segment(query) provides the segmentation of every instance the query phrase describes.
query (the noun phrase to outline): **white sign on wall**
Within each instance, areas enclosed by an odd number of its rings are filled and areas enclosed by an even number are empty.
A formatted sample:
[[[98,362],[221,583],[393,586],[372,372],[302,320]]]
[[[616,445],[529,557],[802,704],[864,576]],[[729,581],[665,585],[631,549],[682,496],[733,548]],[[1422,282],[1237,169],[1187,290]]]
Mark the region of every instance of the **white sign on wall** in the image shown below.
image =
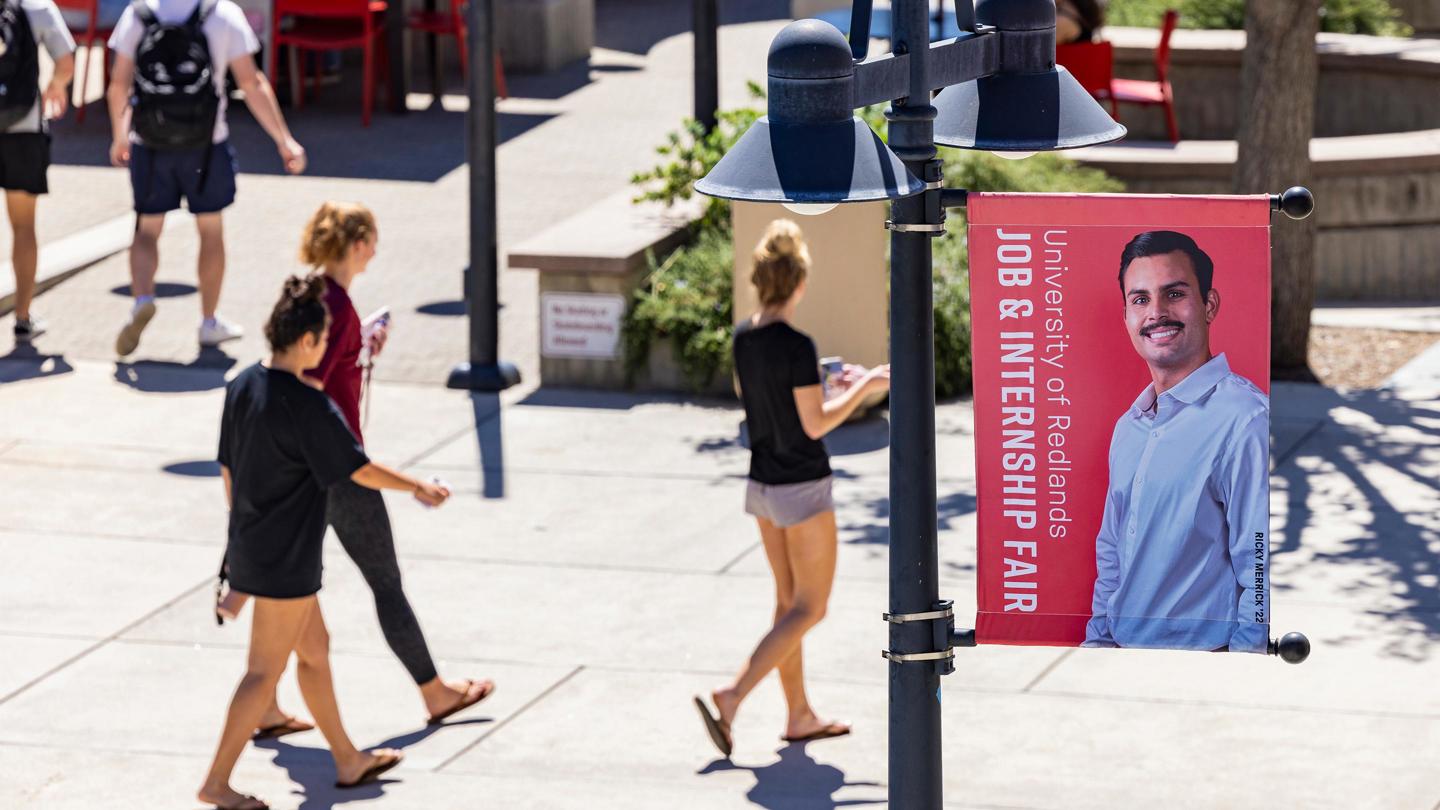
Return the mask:
[[[541,295],[542,356],[561,358],[588,358],[617,359],[622,316],[625,310],[625,300],[621,295],[577,293],[545,293]]]

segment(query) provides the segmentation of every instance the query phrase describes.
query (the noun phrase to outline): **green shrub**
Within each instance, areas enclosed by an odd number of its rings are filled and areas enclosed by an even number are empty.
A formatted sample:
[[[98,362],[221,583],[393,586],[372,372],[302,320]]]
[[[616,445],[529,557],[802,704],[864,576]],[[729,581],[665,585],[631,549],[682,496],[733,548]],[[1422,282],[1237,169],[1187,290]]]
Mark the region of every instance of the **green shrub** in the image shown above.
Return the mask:
[[[1183,28],[1204,29],[1244,29],[1245,0],[1111,0],[1105,14],[1109,25],[1155,28],[1159,26],[1166,9],[1175,8],[1180,12],[1179,26]],[[1327,32],[1393,36],[1410,36],[1414,30],[1402,21],[1398,11],[1386,0],[1324,0],[1321,10],[1320,30]]]
[[[698,224],[694,240],[671,253],[663,262],[657,262],[653,254],[648,256],[649,272],[636,293],[621,329],[627,373],[631,380],[647,363],[653,340],[670,339],[687,382],[697,391],[706,387],[717,373],[729,374],[731,364],[733,252],[730,229]]]

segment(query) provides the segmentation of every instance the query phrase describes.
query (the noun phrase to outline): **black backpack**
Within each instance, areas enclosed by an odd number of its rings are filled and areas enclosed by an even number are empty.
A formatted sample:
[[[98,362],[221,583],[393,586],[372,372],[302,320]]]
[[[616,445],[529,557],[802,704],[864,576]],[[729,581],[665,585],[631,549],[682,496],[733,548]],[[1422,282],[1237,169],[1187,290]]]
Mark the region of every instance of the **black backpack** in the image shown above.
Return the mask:
[[[220,101],[214,82],[214,71],[203,26],[217,0],[200,0],[195,10],[183,24],[171,25],[161,24],[145,0],[133,0],[132,10],[144,27],[135,60],[132,126],[147,147],[160,150],[191,150],[210,146]]]
[[[39,93],[39,73],[38,50],[28,16],[21,7],[20,0],[0,0],[0,54],[0,130],[7,129],[24,119],[35,106]]]

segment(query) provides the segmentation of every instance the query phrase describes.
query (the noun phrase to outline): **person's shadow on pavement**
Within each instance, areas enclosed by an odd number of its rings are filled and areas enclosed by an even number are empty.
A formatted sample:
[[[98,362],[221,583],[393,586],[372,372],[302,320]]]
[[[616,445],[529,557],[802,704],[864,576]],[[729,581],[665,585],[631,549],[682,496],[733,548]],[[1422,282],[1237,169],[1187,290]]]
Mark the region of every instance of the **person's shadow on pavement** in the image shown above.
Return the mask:
[[[72,372],[73,368],[62,355],[45,354],[30,344],[16,344],[10,353],[0,357],[0,384],[61,375]]]
[[[805,750],[807,743],[793,743],[779,749],[779,760],[768,765],[759,767],[737,765],[730,759],[716,759],[699,771],[700,776],[724,771],[749,770],[754,776],[757,783],[745,795],[755,805],[772,810],[785,810],[802,807],[808,810],[830,810],[838,807],[886,804],[886,798],[835,800],[833,794],[844,787],[879,787],[879,783],[867,781],[859,782],[847,781],[844,772],[831,765],[818,763]]]
[[[329,810],[340,804],[378,799],[384,795],[385,786],[402,780],[393,776],[384,777],[357,787],[340,788],[335,785],[335,772],[333,760],[327,748],[293,745],[281,739],[268,739],[254,742],[254,747],[276,751],[274,764],[285,769],[290,779],[299,784],[304,798],[297,810]],[[460,726],[487,724],[494,722],[493,718],[481,717],[432,725],[382,741],[366,748],[407,748],[446,728]],[[320,735],[318,730],[306,734]]]
[[[194,360],[189,363],[144,360],[133,362],[117,361],[115,375],[117,381],[139,391],[149,393],[180,393],[208,391],[226,386],[226,373],[237,363],[236,359],[217,347],[202,347]]]

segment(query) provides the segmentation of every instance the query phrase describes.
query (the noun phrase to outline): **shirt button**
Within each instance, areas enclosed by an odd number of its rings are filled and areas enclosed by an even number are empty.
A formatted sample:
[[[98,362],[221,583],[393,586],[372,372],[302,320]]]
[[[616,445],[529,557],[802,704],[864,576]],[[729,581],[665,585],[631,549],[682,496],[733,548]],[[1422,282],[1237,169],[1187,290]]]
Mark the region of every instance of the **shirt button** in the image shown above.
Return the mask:
[[[1159,437],[1160,433],[1158,430],[1152,432],[1152,437]]]
[[[1129,534],[1133,536],[1135,533],[1135,528],[1131,527],[1128,531]]]

